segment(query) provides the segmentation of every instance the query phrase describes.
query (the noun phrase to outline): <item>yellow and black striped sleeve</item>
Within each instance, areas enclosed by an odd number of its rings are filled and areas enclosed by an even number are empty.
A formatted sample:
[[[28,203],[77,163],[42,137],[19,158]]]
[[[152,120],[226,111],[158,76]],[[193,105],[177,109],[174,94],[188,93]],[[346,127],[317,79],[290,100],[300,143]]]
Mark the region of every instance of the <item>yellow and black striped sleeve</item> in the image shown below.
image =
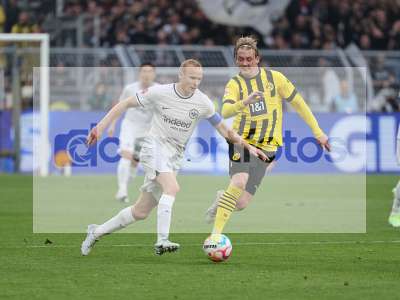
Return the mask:
[[[311,110],[304,100],[302,96],[298,93],[294,85],[281,73],[277,72],[278,81],[279,83],[278,87],[278,91],[281,97],[291,104],[291,105],[300,116],[311,129],[313,134],[315,138],[319,138],[324,134]]]
[[[229,118],[233,116],[242,111],[245,107],[243,103],[240,89],[238,83],[233,79],[231,79],[227,84],[225,88],[225,92],[223,97],[222,104],[221,115],[225,118]]]

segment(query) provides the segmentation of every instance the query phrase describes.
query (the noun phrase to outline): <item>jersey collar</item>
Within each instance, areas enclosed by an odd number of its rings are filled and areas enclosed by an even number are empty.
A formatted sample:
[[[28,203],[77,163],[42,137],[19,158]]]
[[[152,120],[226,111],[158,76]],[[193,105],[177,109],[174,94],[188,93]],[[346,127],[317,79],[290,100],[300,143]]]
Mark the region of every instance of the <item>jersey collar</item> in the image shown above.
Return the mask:
[[[176,85],[174,82],[173,87],[174,91],[178,97],[180,97],[182,99],[187,99],[191,98],[194,94],[194,93],[187,97],[185,97],[180,94],[179,93],[177,90],[175,85]]]
[[[240,72],[239,75],[239,76],[243,78],[245,80],[250,80],[255,78],[259,76],[261,72],[261,68],[259,66],[258,68],[258,72],[255,76],[251,77],[247,77],[243,76]]]

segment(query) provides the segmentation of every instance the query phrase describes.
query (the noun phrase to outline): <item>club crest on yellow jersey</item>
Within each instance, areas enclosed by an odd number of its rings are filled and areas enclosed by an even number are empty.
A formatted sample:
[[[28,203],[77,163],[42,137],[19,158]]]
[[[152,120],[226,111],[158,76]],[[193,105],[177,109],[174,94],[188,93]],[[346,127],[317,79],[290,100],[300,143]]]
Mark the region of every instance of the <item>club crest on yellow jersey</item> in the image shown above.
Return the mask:
[[[239,152],[237,152],[233,154],[232,159],[234,161],[239,161],[241,156]]]

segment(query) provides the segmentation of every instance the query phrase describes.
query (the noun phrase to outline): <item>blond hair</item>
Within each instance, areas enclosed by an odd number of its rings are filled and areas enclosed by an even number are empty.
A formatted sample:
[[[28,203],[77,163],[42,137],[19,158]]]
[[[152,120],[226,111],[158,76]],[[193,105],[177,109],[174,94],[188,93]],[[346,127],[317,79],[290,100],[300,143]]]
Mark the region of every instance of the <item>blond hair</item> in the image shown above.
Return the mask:
[[[255,37],[251,36],[243,36],[236,40],[234,51],[234,56],[236,59],[237,53],[237,52],[240,48],[244,48],[253,49],[255,52],[256,56],[259,56],[257,45],[257,40]]]
[[[180,66],[179,71],[180,74],[184,74],[184,72],[186,69],[187,68],[202,68],[202,66],[201,64],[198,60],[194,59],[188,59],[184,61],[183,61]]]
[[[180,66],[180,68],[189,67],[189,66],[194,67],[202,67],[201,63],[198,60],[194,59],[188,59],[184,61],[183,61]]]

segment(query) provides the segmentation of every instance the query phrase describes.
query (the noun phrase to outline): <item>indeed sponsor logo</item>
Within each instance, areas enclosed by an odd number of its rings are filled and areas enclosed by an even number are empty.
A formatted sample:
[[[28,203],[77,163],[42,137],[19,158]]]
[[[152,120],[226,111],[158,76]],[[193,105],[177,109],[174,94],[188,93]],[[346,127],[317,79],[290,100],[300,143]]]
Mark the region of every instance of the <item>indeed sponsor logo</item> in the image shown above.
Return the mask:
[[[189,129],[191,127],[192,123],[191,121],[187,122],[180,120],[176,118],[172,118],[168,116],[164,115],[162,115],[163,120],[164,122],[169,124],[172,125],[183,128]]]

